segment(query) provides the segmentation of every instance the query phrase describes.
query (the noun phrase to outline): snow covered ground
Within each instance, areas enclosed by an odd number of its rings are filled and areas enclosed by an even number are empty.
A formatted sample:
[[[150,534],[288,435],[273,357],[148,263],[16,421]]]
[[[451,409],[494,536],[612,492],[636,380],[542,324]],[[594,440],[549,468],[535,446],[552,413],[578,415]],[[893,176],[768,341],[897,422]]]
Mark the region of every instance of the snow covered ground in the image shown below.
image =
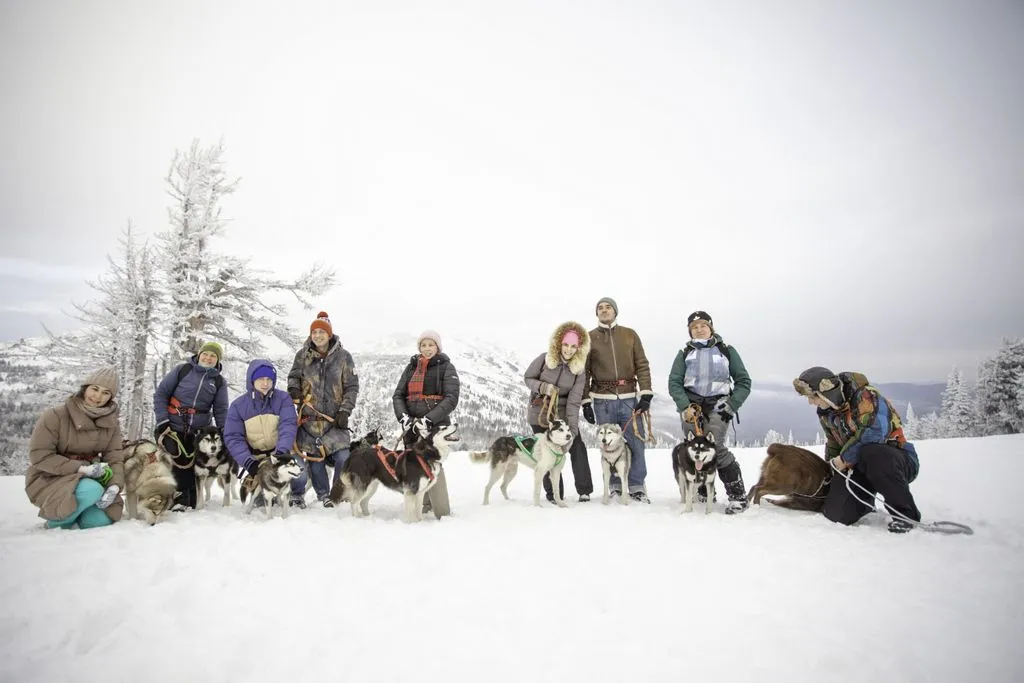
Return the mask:
[[[1024,436],[919,442],[923,470],[912,488],[926,520],[949,519],[973,525],[974,536],[948,536],[917,531],[902,536],[886,533],[884,517],[874,514],[854,528],[841,528],[818,516],[765,506],[739,516],[681,514],[667,451],[648,452],[650,507],[572,503],[569,509],[530,507],[531,477],[522,468],[512,487],[514,499],[481,506],[487,466],[470,464],[464,452],[450,455],[447,468],[455,517],[411,526],[401,523],[401,497],[384,490],[376,495],[368,521],[321,508],[297,512],[287,521],[242,516],[240,506],[183,514],[151,529],[137,521],[91,531],[46,531],[25,497],[21,477],[0,478],[0,681],[359,681],[768,681],[1024,681],[1021,625],[1024,614],[1024,532],[1019,491],[1024,468]],[[764,449],[737,451],[748,487],[755,481]],[[600,469],[593,469],[600,495]]]

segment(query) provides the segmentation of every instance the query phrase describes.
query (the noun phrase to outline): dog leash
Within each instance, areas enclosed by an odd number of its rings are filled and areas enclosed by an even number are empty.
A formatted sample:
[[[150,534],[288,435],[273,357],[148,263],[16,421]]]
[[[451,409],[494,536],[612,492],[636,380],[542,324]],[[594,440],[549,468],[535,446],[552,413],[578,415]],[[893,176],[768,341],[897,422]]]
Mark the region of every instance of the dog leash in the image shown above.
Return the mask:
[[[926,523],[911,519],[900,513],[883,500],[883,504],[892,516],[922,530],[946,534],[958,534],[973,535],[973,529],[967,525],[951,521],[937,521]],[[848,474],[839,470],[830,460],[829,462],[830,467],[846,480],[846,487],[849,493],[857,500],[876,513],[875,504],[878,495],[873,493],[851,478]],[[850,486],[851,483],[866,493],[872,502],[864,500],[854,492]]]

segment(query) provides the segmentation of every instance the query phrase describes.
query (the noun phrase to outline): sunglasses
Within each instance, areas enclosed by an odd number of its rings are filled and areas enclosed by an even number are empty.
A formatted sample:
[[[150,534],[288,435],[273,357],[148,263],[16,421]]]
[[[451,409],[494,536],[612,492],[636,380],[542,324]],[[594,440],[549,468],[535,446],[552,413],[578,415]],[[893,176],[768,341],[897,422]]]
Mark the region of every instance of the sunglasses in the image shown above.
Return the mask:
[[[826,377],[818,381],[817,388],[812,387],[809,383],[799,378],[795,379],[793,382],[794,389],[800,394],[807,397],[811,397],[818,393],[824,393],[833,389],[839,386],[838,382],[831,378]]]

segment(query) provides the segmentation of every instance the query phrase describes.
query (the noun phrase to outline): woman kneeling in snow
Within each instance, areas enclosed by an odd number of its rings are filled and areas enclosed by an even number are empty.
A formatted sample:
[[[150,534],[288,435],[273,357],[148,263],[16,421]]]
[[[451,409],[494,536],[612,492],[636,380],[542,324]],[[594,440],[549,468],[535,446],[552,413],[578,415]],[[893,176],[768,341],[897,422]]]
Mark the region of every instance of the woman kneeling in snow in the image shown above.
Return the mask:
[[[30,440],[30,465],[26,473],[26,492],[30,501],[40,509],[39,516],[47,519],[47,527],[71,529],[76,525],[82,529],[105,526],[121,519],[123,502],[119,494],[124,485],[122,434],[118,419],[118,405],[114,400],[118,387],[118,376],[112,367],[97,371],[85,379],[78,392],[67,399],[62,405],[46,410],[37,422]]]

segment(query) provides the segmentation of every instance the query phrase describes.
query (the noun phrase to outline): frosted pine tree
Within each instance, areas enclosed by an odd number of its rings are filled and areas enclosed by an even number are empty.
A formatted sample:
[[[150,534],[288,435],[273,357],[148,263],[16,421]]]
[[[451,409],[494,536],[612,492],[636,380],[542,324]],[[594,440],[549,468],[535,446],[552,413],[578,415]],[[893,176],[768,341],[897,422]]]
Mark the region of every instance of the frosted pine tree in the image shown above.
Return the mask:
[[[908,402],[905,416],[903,420],[903,428],[905,437],[909,440],[913,440],[917,438],[918,419],[913,409],[912,404]]]
[[[773,443],[784,443],[784,438],[781,433],[778,432],[773,429],[769,429],[764,439],[764,444],[765,446],[769,445]]]
[[[307,311],[313,307],[309,297],[318,297],[334,285],[334,271],[318,264],[292,281],[277,279],[250,266],[248,260],[217,251],[216,239],[223,236],[227,221],[221,214],[221,200],[237,190],[238,180],[228,180],[224,165],[222,143],[202,149],[196,139],[187,152],[176,152],[166,181],[174,204],[169,208],[170,227],[159,236],[161,277],[167,296],[162,307],[162,317],[169,328],[169,345],[173,362],[194,354],[205,340],[217,340],[249,357],[265,354],[263,338],[274,337],[293,349],[299,346],[302,338],[285,321],[287,310],[283,304],[271,301],[278,293],[292,295]]]
[[[814,440],[813,445],[817,446],[824,445],[825,443],[824,435],[820,431],[816,431]]]
[[[785,443],[789,445],[794,445],[795,443],[793,434],[792,429],[790,429]]]
[[[50,354],[54,361],[65,369],[71,382],[100,367],[113,365],[118,370],[119,382],[118,400],[123,431],[128,439],[139,438],[146,430],[152,407],[152,397],[145,384],[147,360],[155,333],[153,311],[157,297],[153,279],[153,257],[148,244],[137,245],[130,223],[119,240],[120,252],[116,259],[108,256],[108,270],[95,281],[86,283],[100,296],[83,304],[73,304],[76,311],[70,315],[85,324],[82,329],[62,336],[50,335]]]
[[[1024,430],[1024,413],[1021,409],[1019,396],[1021,375],[1024,374],[1024,339],[1003,339],[1002,346],[994,357],[987,359],[980,365],[978,370],[977,401],[978,420],[982,435],[1017,433]]]
[[[976,431],[977,418],[972,389],[963,381],[962,375],[958,368],[954,366],[948,376],[946,388],[942,395],[939,430],[937,436],[950,437],[961,437],[972,436]]]

